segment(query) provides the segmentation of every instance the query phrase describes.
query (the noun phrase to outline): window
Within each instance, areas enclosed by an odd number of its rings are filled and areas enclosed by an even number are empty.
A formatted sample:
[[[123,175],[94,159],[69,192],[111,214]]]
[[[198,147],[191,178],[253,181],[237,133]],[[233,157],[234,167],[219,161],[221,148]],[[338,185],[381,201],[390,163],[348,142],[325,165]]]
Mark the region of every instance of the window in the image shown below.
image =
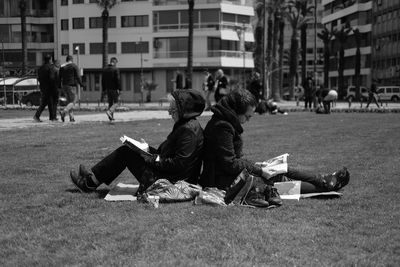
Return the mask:
[[[68,19],[62,19],[61,22],[61,30],[68,30],[69,29],[68,24]]]
[[[148,53],[149,51],[149,43],[147,42],[122,42],[121,45],[121,53]]]
[[[61,0],[61,6],[67,6],[68,4],[68,0]]]
[[[98,0],[89,0],[89,3],[96,3],[97,5]]]
[[[73,46],[73,54],[77,54],[77,49],[75,48],[79,47],[79,54],[85,54],[85,44],[83,43],[74,43]]]
[[[102,43],[90,43],[90,48],[89,46],[90,52],[88,53],[93,54],[102,54]],[[110,43],[108,43],[108,52],[111,54],[116,54],[116,43],[114,42]]]
[[[102,18],[100,17],[90,17],[89,20],[89,28],[102,28]],[[116,28],[116,17],[114,16],[110,17],[109,16],[108,23],[108,27],[111,28]]]
[[[122,16],[121,19],[121,27],[144,27],[149,26],[148,15],[144,15],[142,16]]]
[[[84,19],[83,17],[81,18],[73,18],[73,29],[84,29]]]
[[[62,55],[64,56],[69,55],[69,44],[62,44],[61,47],[61,55]]]
[[[84,4],[84,0],[73,0],[73,4]]]

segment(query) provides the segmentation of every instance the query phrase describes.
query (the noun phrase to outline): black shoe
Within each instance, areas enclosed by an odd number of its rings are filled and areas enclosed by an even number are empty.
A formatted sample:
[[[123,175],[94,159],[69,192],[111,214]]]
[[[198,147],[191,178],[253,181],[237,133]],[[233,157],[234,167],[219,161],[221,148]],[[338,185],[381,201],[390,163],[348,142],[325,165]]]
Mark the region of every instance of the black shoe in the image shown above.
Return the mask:
[[[42,120],[40,118],[35,115],[34,114],[33,119],[35,122],[42,122]]]
[[[76,171],[70,171],[70,177],[72,182],[76,187],[78,189],[83,193],[87,193],[92,192],[96,190],[96,187],[88,186],[87,176],[83,176],[79,174],[76,173]]]
[[[270,205],[274,205],[278,206],[282,205],[283,202],[276,188],[269,185],[267,185],[264,192],[265,197],[266,201],[268,201]]]
[[[260,208],[267,208],[270,204],[269,202],[265,200],[264,195],[260,192],[258,192],[254,190],[250,190],[247,195],[245,199],[242,204]]]
[[[342,188],[349,183],[350,175],[346,167],[343,167],[342,169],[331,174],[326,175],[322,175],[323,185],[324,183],[324,188],[329,191],[336,191]]]

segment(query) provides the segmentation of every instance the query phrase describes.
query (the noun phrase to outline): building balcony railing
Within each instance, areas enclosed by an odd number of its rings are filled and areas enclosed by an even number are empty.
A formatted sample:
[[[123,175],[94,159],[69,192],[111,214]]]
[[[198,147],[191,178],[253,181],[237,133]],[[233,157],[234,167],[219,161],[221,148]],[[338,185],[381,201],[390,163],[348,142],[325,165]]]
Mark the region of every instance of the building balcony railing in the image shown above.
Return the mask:
[[[194,30],[227,30],[225,29],[236,30],[242,27],[242,25],[241,24],[231,23],[225,22],[219,23],[215,22],[217,23],[194,23]],[[154,25],[154,32],[169,31],[174,31],[187,30],[188,28],[188,23],[184,23],[186,24],[170,24]],[[248,32],[253,32],[252,27],[250,24],[245,24],[246,30]]]
[[[205,4],[214,4],[225,3],[237,5],[241,5],[252,6],[254,1],[250,0],[202,0],[197,0],[195,1],[196,5]],[[153,5],[157,6],[170,5],[187,5],[187,0],[153,0]]]
[[[239,59],[245,57],[246,59],[253,58],[253,56],[252,52],[247,52],[243,53],[242,51],[222,50],[211,50],[209,51],[201,52],[197,52],[193,53],[193,57],[196,58],[205,58],[222,57],[237,58]],[[154,58],[156,59],[177,58],[187,58],[187,51],[158,51],[154,53]]]

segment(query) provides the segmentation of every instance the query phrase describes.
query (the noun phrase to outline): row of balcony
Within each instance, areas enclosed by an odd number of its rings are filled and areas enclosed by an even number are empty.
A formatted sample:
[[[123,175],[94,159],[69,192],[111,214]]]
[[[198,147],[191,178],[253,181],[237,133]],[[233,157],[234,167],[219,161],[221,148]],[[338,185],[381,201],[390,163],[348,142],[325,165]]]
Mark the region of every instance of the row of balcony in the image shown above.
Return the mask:
[[[194,58],[205,58],[220,57],[239,58],[252,59],[253,57],[253,53],[251,52],[246,52],[227,50],[208,50],[210,51],[198,52],[194,52],[193,55]],[[157,51],[154,55],[155,60],[156,59],[177,58],[186,58],[187,56],[187,51]]]
[[[224,3],[237,5],[241,5],[252,6],[254,1],[250,0],[204,0],[196,0],[195,3],[196,5],[207,4],[217,4]],[[188,4],[187,0],[153,0],[153,5],[157,6],[168,5],[186,5]]]
[[[243,25],[241,24],[225,22],[219,23],[213,22],[215,23],[194,23],[194,29],[197,30],[233,30],[235,31],[243,28]],[[188,29],[189,25],[188,23],[182,23],[180,24],[162,24],[154,25],[154,32],[167,31],[176,31],[186,29],[184,30]],[[249,24],[245,24],[244,27],[247,33],[248,32],[253,32],[252,26]]]

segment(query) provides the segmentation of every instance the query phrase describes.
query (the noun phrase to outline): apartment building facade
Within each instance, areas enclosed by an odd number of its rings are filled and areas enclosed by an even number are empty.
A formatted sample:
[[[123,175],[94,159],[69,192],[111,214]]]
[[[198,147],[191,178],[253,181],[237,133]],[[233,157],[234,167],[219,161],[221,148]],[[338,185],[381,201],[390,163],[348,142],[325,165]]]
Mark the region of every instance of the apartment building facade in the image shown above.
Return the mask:
[[[344,1],[340,0],[322,0],[323,12],[322,24],[330,31],[339,30],[345,27],[349,26],[353,29],[358,29],[360,33],[361,70],[360,71],[362,86],[370,86],[372,79],[371,80],[372,66],[371,61],[372,47],[372,25],[373,21],[372,12],[373,1],[369,0],[350,0]],[[343,44],[345,49],[344,54],[344,87],[355,84],[356,49],[356,40],[353,31],[350,31],[348,36]],[[333,38],[331,42],[331,58],[329,64],[330,68],[329,75],[330,88],[338,88],[338,78],[339,74],[338,70],[339,56],[339,41]]]
[[[396,0],[378,0],[373,3],[372,7],[373,11],[372,43],[372,66],[373,70],[372,75],[373,80],[380,85],[400,85],[400,1]]]
[[[109,58],[117,57],[121,73],[122,93],[122,100],[130,102],[141,101],[146,92],[142,92],[142,81],[153,82],[159,86],[152,94],[153,101],[164,97],[174,89],[174,81],[177,70],[185,71],[187,65],[188,7],[186,0],[122,0],[109,11],[110,16],[109,29]],[[221,67],[232,80],[241,81],[244,69],[250,72],[254,65],[250,45],[254,40],[251,20],[254,15],[253,2],[243,0],[235,1],[195,0],[194,21],[193,58],[193,88],[200,89],[204,80],[203,70],[207,69],[212,72]],[[64,61],[66,55],[73,54],[75,60],[83,70],[85,85],[81,94],[81,101],[99,101],[101,89],[102,43],[101,10],[94,0],[61,0],[56,3],[56,28],[59,33],[56,37],[56,56]]]
[[[52,0],[32,0],[26,2],[26,24],[27,40],[28,60],[27,64],[28,74],[34,74],[38,65],[42,65],[44,54],[54,54],[55,44],[55,21],[54,14],[55,2]],[[0,56],[2,62],[1,67],[5,66],[5,71],[10,75],[21,76],[22,57],[21,46],[21,22],[19,8],[19,1],[13,0],[0,0],[0,37],[2,53]]]

